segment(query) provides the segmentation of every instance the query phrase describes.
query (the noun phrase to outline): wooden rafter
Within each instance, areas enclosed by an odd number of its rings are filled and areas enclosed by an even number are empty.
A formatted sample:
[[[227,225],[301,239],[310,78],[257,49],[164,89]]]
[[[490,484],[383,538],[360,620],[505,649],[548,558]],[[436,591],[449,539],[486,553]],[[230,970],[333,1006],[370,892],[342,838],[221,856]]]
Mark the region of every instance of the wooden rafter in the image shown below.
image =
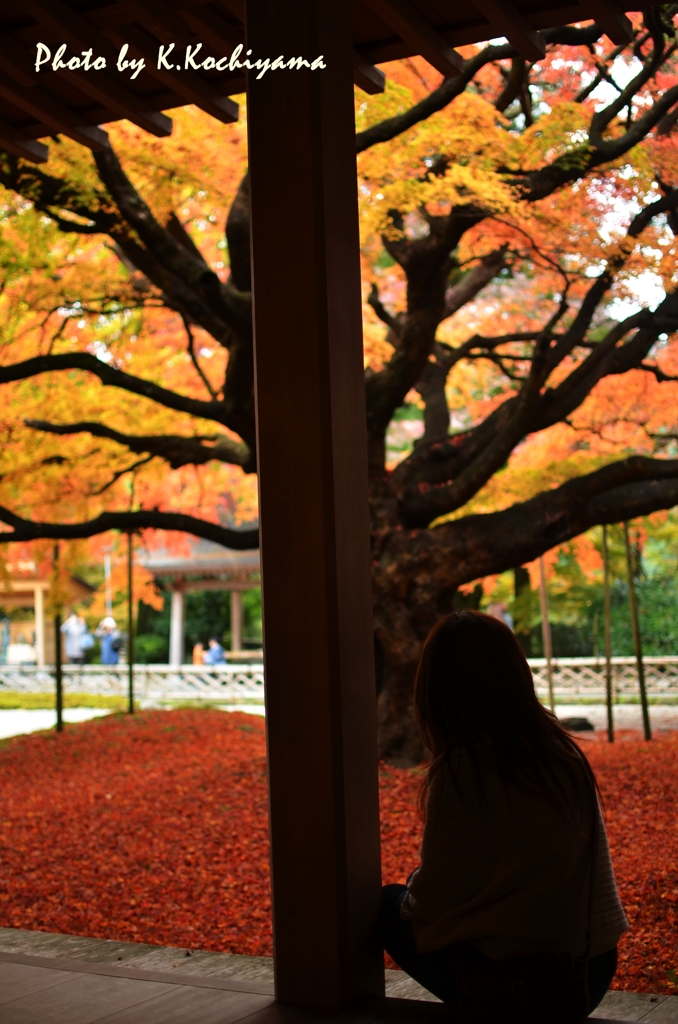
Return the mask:
[[[368,94],[372,95],[384,92],[386,78],[383,72],[368,61],[358,51],[354,49],[353,54],[353,67],[354,83],[361,89]]]
[[[32,88],[36,83],[37,78],[28,54],[23,48],[18,46],[7,37],[0,35],[0,68],[15,79],[16,83],[24,88]]]
[[[238,120],[238,105],[227,97],[216,94],[197,73],[188,68],[181,68],[181,74],[157,67],[158,46],[154,39],[143,29],[136,25],[128,25],[123,29],[109,29],[108,34],[120,46],[127,42],[145,59],[147,72],[159,81],[171,88],[182,97],[187,104],[194,104],[223,123],[231,123]]]
[[[54,134],[64,134],[93,150],[101,151],[107,149],[109,145],[107,133],[97,126],[82,125],[82,118],[54,98],[40,89],[25,89],[18,85],[15,79],[0,71],[0,97],[46,125]]]
[[[224,57],[244,42],[245,0],[97,0],[97,6],[78,0],[0,0],[0,102],[3,106],[0,128],[0,147],[26,159],[43,160],[48,150],[36,140],[62,133],[93,149],[107,146],[107,135],[97,126],[123,117],[156,136],[168,135],[173,124],[164,112],[191,102],[226,124],[238,118],[237,106],[229,97],[245,92],[247,71],[186,68],[183,46],[202,43],[201,56]],[[633,30],[625,11],[634,9],[630,0],[474,0],[464,7],[455,0],[353,0],[351,16],[354,82],[371,95],[383,91],[386,79],[378,65],[420,53],[447,78],[457,75],[464,64],[455,47],[479,42],[494,35],[505,35],[529,61],[538,60],[544,53],[544,42],[538,30],[592,18],[617,46],[632,40]],[[106,59],[106,69],[96,70],[54,68],[51,62],[62,42],[68,47],[66,61],[89,50]],[[133,78],[116,67],[121,44],[130,44],[129,58],[143,56],[146,67]],[[173,69],[157,68],[158,46],[175,42]],[[35,46],[41,40],[53,53],[36,73]],[[659,6],[660,0],[643,0],[643,8]],[[254,55],[276,57],[278,53]]]
[[[198,37],[218,50],[222,49],[226,52],[240,44],[244,44],[244,32],[242,28],[231,24],[218,12],[207,6],[184,10],[182,15]]]
[[[0,119],[0,147],[16,156],[35,163],[44,163],[48,159],[49,151],[47,145],[31,139],[21,139],[13,128],[3,120]]]
[[[408,43],[445,77],[456,77],[463,68],[463,59],[429,23],[414,5],[407,0],[366,0],[370,7]]]
[[[219,4],[232,13],[244,26],[245,20],[245,15],[244,0],[219,0]]]
[[[169,136],[172,130],[172,120],[161,112],[145,111],[139,99],[120,79],[115,71],[92,72],[61,70],[60,74],[71,80],[75,77],[80,90],[104,106],[110,107],[119,117],[128,119],[149,133],[159,137]],[[61,34],[63,40],[77,52],[92,47],[111,64],[115,61],[116,51],[108,39],[76,12],[72,11],[62,0],[25,0],[25,6],[34,17],[53,31]],[[26,53],[7,40],[3,40],[4,45],[0,44],[3,66],[7,70],[6,65],[12,63],[26,75],[26,67],[30,68],[30,59]],[[29,83],[31,87],[38,84],[39,76],[32,71]]]
[[[597,23],[615,45],[622,45],[629,42],[634,38],[633,27],[631,21],[619,8],[613,0],[579,0],[580,5],[583,9],[582,14],[589,18],[594,18]]]
[[[175,11],[166,0],[126,0],[131,13],[130,22],[136,21],[148,29],[164,43],[175,42],[176,46],[186,44],[190,37],[190,28],[188,23],[181,14]]]
[[[497,36],[505,36],[525,59],[532,62],[537,61],[545,56],[545,41],[531,26],[527,20],[509,0],[502,0],[498,3],[493,0],[473,0],[473,6],[487,19]]]

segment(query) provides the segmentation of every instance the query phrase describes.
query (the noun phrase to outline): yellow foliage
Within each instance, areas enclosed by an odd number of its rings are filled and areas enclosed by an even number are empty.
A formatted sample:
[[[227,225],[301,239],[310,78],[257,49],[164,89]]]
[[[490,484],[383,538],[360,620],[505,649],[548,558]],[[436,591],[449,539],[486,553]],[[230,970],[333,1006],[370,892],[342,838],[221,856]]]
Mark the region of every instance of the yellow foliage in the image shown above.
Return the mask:
[[[359,157],[361,228],[365,242],[383,231],[395,236],[397,232],[389,220],[389,211],[396,208],[403,215],[424,208],[434,216],[447,211],[454,205],[475,203],[493,212],[506,213],[514,208],[514,193],[497,169],[506,159],[508,143],[506,133],[499,128],[501,119],[494,107],[478,95],[465,93],[455,99],[448,107],[407,131],[391,142],[373,147]],[[411,93],[403,86],[389,84],[384,96],[362,102],[359,115],[366,125],[382,118],[387,109],[390,116],[411,104]],[[445,164],[437,169],[441,157]]]
[[[539,168],[545,164],[568,155],[574,160],[585,158],[589,151],[588,134],[588,114],[581,104],[568,102],[560,102],[548,113],[543,115],[531,126],[527,128],[519,135],[514,135],[509,150],[509,157],[512,164],[527,171]]]

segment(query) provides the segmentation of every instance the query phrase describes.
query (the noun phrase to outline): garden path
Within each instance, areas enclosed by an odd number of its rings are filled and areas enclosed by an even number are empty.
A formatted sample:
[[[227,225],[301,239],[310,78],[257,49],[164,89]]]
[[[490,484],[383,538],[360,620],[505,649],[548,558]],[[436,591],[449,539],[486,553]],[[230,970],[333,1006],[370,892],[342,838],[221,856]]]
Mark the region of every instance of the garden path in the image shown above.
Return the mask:
[[[586,717],[595,727],[596,733],[605,738],[607,726],[607,710],[605,704],[556,704],[556,712],[559,718],[576,717]],[[678,730],[678,704],[650,704],[649,713],[653,731],[662,732],[668,730]],[[615,730],[632,730],[642,733],[642,713],[640,704],[616,704],[614,708],[614,720]]]
[[[0,740],[53,728],[56,724],[56,712],[48,709],[0,709]],[[112,713],[109,709],[81,707],[83,708],[64,708],[63,718],[66,723],[77,723]],[[242,704],[225,706],[221,710],[232,712],[241,712],[261,716],[265,715],[263,706]],[[142,709],[155,707],[154,702],[141,702]],[[678,713],[676,714],[676,727],[678,727]]]
[[[52,728],[56,726],[56,712],[48,709],[1,709],[0,714],[0,740],[15,736]],[[63,712],[64,721],[71,723],[81,722],[110,713],[108,709],[94,708],[66,708]]]
[[[46,709],[0,709],[0,740],[51,728],[56,724],[56,712]],[[606,709],[604,705],[565,704],[556,706],[559,718],[574,717],[586,717],[595,727],[596,732],[602,734],[606,729]],[[665,705],[651,705],[650,714],[653,731],[678,730],[678,704]],[[615,725],[616,729],[642,731],[642,720],[640,704],[620,704],[615,706]],[[106,709],[84,708],[66,708],[63,713],[65,722],[79,722],[111,713]],[[244,704],[223,706],[221,710],[264,716],[264,706]],[[154,702],[142,702],[142,708],[155,708]]]

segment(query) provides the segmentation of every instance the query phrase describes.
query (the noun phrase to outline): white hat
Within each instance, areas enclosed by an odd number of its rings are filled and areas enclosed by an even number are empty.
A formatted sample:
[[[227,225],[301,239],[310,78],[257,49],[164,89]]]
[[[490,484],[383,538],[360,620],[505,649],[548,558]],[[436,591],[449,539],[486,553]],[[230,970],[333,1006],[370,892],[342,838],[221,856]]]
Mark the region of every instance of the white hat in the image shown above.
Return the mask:
[[[101,621],[100,626],[104,628],[116,628],[116,622],[111,616],[107,616]]]

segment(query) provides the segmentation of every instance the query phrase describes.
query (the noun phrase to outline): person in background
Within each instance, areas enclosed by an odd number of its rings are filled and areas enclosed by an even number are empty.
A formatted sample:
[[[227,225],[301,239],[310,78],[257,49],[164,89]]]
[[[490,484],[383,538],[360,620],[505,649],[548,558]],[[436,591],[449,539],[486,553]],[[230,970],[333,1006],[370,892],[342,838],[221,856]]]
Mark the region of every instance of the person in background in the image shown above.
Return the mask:
[[[101,622],[95,633],[96,637],[100,640],[101,656],[101,663],[105,665],[114,665],[118,663],[119,657],[119,652],[122,646],[120,633],[117,628],[115,620],[110,616],[106,616]]]
[[[85,646],[83,643],[84,638],[88,633],[86,623],[82,617],[73,611],[61,626],[61,631],[65,638],[65,653],[70,663],[81,665],[85,663]]]
[[[195,665],[204,665],[204,658],[205,654],[203,646],[201,642],[197,642],[193,647],[192,658],[192,663]]]
[[[514,629],[514,624],[513,619],[509,612],[506,602],[502,601],[490,604],[485,611],[489,615],[503,622],[512,630]]]
[[[209,639],[208,649],[204,655],[204,663],[210,665],[222,665],[227,663],[223,646],[220,644],[217,638],[213,637]]]

